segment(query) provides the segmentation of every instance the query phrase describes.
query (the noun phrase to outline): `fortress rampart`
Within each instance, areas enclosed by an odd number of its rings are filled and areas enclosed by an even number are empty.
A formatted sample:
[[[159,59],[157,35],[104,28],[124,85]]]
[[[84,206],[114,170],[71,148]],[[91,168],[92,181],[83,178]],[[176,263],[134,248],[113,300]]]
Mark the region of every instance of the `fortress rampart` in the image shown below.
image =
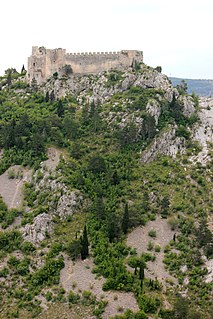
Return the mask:
[[[112,69],[116,69],[121,70],[128,67],[133,66],[137,62],[143,62],[143,52],[136,50],[124,50],[117,52],[96,52],[74,53],[66,53],[66,49],[47,49],[44,47],[40,47],[34,46],[32,49],[32,55],[28,59],[28,74],[27,72],[28,81],[31,82],[34,77],[39,85],[40,84],[52,76],[56,72],[60,72],[65,65],[70,65],[72,69],[74,74],[85,74],[96,73],[104,71],[108,71]]]

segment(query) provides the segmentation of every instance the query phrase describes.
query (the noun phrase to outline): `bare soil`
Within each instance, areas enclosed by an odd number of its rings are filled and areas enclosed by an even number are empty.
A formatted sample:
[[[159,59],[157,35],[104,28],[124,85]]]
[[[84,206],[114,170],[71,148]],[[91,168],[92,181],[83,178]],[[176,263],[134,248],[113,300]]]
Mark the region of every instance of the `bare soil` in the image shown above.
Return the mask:
[[[22,193],[23,186],[26,181],[29,182],[31,178],[32,170],[28,168],[24,168],[20,165],[16,165],[11,167],[5,172],[0,176],[0,193],[2,197],[8,208],[9,209],[15,208],[19,208],[22,204],[23,198],[23,191]],[[14,178],[10,178],[9,179],[11,171],[13,173],[15,177]]]
[[[101,300],[102,299],[108,301],[105,311],[102,317],[106,319],[117,314],[120,314],[127,309],[130,309],[136,312],[139,310],[136,300],[133,293],[120,292],[108,291],[103,291],[102,286],[105,281],[104,277],[95,277],[97,276],[91,272],[94,267],[92,259],[87,259],[83,261],[79,260],[74,263],[67,257],[65,257],[65,268],[61,272],[61,277],[60,279],[62,287],[63,287],[67,293],[71,290],[76,293],[81,294],[85,290],[91,291],[92,294],[96,296],[97,300]]]
[[[145,271],[145,277],[153,279],[157,278],[161,283],[165,285],[167,281],[176,283],[176,279],[169,274],[165,268],[163,261],[164,257],[164,249],[171,239],[172,240],[175,233],[171,228],[168,223],[166,219],[163,219],[158,215],[155,221],[150,221],[144,226],[138,227],[133,230],[128,236],[126,244],[131,247],[136,248],[137,252],[139,256],[144,252],[148,252],[156,256],[155,262],[147,262],[147,268]],[[154,249],[150,252],[147,247],[150,240],[154,246],[159,245],[161,249],[160,252],[155,252]],[[156,237],[154,238],[149,236],[149,232],[154,229],[156,232]]]
[[[63,152],[60,150],[53,147],[49,147],[51,148],[48,148],[47,153],[48,158],[47,160],[43,162],[47,169],[50,170],[55,170],[58,164],[59,164],[60,158],[62,155],[63,157]]]

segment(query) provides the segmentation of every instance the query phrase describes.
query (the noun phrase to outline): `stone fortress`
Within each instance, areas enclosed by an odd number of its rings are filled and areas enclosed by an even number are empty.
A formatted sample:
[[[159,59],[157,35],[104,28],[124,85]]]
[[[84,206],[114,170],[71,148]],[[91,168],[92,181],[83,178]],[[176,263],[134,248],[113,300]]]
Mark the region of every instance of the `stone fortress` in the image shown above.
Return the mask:
[[[70,66],[73,73],[76,74],[91,74],[98,73],[104,71],[108,71],[113,69],[120,70],[133,66],[137,63],[143,62],[143,52],[136,50],[123,50],[118,52],[76,53],[66,53],[66,50],[61,48],[55,49],[47,49],[44,47],[32,46],[32,55],[28,59],[28,66],[27,79],[30,83],[34,78],[38,84],[42,84],[56,72],[58,73],[62,72],[65,66]]]

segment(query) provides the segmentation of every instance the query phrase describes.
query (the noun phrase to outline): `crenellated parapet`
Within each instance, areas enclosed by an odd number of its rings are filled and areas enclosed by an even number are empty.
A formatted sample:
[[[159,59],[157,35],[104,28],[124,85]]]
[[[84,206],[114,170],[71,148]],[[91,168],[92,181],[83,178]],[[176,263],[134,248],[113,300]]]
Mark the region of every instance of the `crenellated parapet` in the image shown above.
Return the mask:
[[[66,50],[61,48],[55,49],[47,49],[44,47],[40,47],[34,46],[32,49],[32,55],[28,59],[28,72],[27,76],[30,83],[34,77],[37,81],[39,85],[40,84],[45,81],[49,78],[56,72],[60,72],[65,65],[70,65],[72,69],[74,74],[85,74],[98,73],[104,71],[108,71],[114,69],[122,70],[129,67],[133,66],[135,62],[143,63],[143,52],[135,50],[124,50],[116,52],[90,52],[70,53],[66,53]]]

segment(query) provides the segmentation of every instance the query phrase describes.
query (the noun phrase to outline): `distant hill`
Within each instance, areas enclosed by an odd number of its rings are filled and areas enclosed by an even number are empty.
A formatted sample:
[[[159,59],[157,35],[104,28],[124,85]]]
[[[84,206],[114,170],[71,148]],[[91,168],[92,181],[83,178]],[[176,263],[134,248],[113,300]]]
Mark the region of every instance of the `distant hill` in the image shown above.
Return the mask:
[[[187,79],[171,77],[169,78],[172,82],[173,86],[175,86],[180,83],[181,80],[185,80],[188,86],[188,93],[190,94],[193,92],[201,96],[213,96],[213,80],[199,79]]]

